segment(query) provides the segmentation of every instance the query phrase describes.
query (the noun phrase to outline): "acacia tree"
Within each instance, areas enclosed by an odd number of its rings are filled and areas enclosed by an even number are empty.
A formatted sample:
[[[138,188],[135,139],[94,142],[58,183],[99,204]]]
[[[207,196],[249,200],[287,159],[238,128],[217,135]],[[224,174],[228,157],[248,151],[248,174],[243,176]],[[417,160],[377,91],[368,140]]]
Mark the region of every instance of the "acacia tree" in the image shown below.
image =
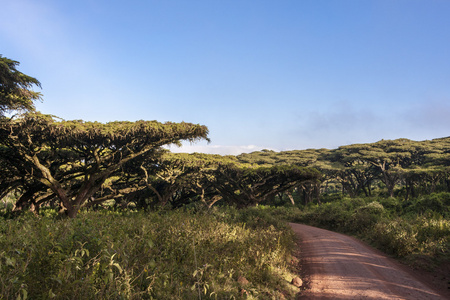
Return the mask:
[[[342,193],[347,193],[351,196],[356,196],[362,193],[370,197],[373,184],[381,181],[386,187],[388,194],[393,196],[396,187],[402,187],[405,197],[414,196],[424,192],[429,193],[434,191],[445,190],[450,191],[450,137],[427,141],[418,142],[406,139],[388,140],[382,140],[376,143],[358,144],[343,146],[333,150],[321,149],[300,150],[277,152],[265,150],[248,154],[242,154],[237,157],[240,162],[255,164],[266,167],[283,164],[313,167],[320,171],[323,175],[322,179],[326,190],[331,190],[327,187],[331,183],[332,191],[336,191],[333,183],[338,183],[342,188]],[[315,185],[304,184],[299,186],[302,190],[306,199],[317,189]],[[288,190],[286,194],[292,199]]]
[[[370,144],[357,145],[356,151],[353,156],[369,163],[374,166],[377,171],[380,175],[380,179],[385,185],[390,197],[394,197],[394,189],[400,180],[402,175],[402,166],[401,162],[408,159],[411,155],[408,151],[396,148],[396,142],[389,140],[383,140],[376,143]]]
[[[319,179],[321,175],[316,169],[295,166],[283,165],[278,165],[270,167],[255,167],[233,164],[222,164],[215,170],[212,184],[221,196],[226,202],[235,204],[239,207],[244,207],[254,205],[259,203],[295,187],[302,183],[320,180]]]
[[[129,169],[130,174],[133,173],[135,177],[140,179],[141,191],[127,197],[127,200],[137,202],[138,206],[145,207],[149,205],[158,206],[165,206],[170,203],[173,206],[181,205],[181,201],[188,201],[191,199],[180,199],[186,196],[194,188],[197,177],[199,177],[203,166],[203,162],[194,158],[190,155],[182,153],[178,154],[166,152],[155,160],[150,160],[147,158],[139,164],[134,164],[134,168]]]
[[[12,110],[33,110],[34,108],[33,101],[41,99],[41,93],[30,90],[34,86],[42,87],[41,86],[40,82],[35,78],[24,74],[17,70],[16,66],[18,66],[19,62],[6,58],[0,55],[0,117],[4,116],[5,113]]]
[[[50,191],[49,191],[45,185],[36,180],[26,172],[24,162],[16,152],[3,145],[0,145],[0,199],[2,199],[10,193],[15,192],[15,194],[20,196],[15,204],[15,210],[21,210],[27,207],[31,208],[32,211],[37,211],[39,207],[42,203],[51,199],[55,195]]]
[[[141,165],[141,169],[145,172],[145,184],[152,193],[157,196],[158,203],[163,206],[170,202],[175,207],[197,200],[210,207],[218,200],[217,194],[211,186],[211,181],[213,177],[213,173],[220,164],[236,161],[235,157],[224,156],[209,154],[195,153],[191,154],[181,153],[167,153],[160,158],[158,164],[158,168],[153,168],[154,172],[148,172],[149,167],[148,163]]]
[[[327,158],[336,167],[335,169],[334,176],[341,184],[344,190],[352,197],[358,196],[362,191],[367,196],[371,196],[371,185],[375,178],[377,173],[373,164],[365,160],[359,151],[370,150],[370,145],[364,144],[353,144],[355,145],[342,146],[335,150],[331,151]]]
[[[124,195],[120,202],[121,205],[127,205],[130,203],[134,203],[141,208],[170,205],[174,208],[182,206],[186,204],[198,201],[210,207],[218,201],[222,199],[212,185],[215,171],[220,164],[237,162],[236,156],[226,156],[198,153],[189,154],[185,153],[172,153],[165,150],[159,157],[149,157],[145,156],[130,163],[125,164],[120,178],[107,187],[107,192],[116,191],[118,186],[132,186],[136,188],[133,191]]]
[[[52,116],[38,113],[27,113],[18,118],[5,120],[0,123],[0,136],[3,146],[15,153],[14,157],[2,157],[12,164],[20,160],[21,175],[31,177],[42,184],[56,196],[60,204],[69,217],[75,217],[80,208],[86,205],[87,201],[97,193],[108,179],[119,173],[122,166],[127,163],[144,155],[149,156],[156,155],[161,146],[174,143],[179,144],[181,140],[195,141],[201,139],[207,139],[208,130],[205,126],[188,123],[160,123],[156,121],[118,122],[101,123],[78,120],[69,121],[59,120]]]
[[[425,167],[429,169],[433,169],[440,172],[446,188],[447,192],[450,192],[450,137],[435,139],[429,142],[429,144],[433,151],[428,151],[425,155]]]

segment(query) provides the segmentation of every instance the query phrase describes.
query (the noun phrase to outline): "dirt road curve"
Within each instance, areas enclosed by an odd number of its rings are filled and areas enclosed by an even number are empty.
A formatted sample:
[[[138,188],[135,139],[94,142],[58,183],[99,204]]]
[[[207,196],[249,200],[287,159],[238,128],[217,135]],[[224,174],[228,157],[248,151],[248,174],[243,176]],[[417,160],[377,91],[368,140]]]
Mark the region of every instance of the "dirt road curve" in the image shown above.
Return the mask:
[[[313,227],[291,223],[291,227],[301,239],[301,255],[306,274],[308,275],[309,288],[301,293],[300,299],[391,299],[409,299],[413,300],[428,299],[447,299],[413,277],[406,269],[396,262],[353,238],[344,235]]]

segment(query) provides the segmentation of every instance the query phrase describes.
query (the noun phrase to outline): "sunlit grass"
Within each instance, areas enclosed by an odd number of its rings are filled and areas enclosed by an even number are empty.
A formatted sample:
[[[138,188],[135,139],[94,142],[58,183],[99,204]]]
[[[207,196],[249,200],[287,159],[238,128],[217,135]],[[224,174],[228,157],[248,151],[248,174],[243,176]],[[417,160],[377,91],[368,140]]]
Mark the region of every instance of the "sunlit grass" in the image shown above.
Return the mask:
[[[236,299],[241,297],[251,299],[277,299],[281,297],[293,298],[298,290],[288,283],[295,276],[289,268],[289,260],[294,238],[286,226],[273,219],[265,220],[250,210],[239,211],[230,208],[203,212],[175,211],[154,213],[132,212],[113,213],[109,212],[83,212],[75,219],[56,219],[52,216],[38,217],[28,214],[12,220],[0,219],[0,299],[14,299],[27,297],[34,299],[187,299]],[[245,277],[250,283],[244,284],[238,282],[238,277]]]

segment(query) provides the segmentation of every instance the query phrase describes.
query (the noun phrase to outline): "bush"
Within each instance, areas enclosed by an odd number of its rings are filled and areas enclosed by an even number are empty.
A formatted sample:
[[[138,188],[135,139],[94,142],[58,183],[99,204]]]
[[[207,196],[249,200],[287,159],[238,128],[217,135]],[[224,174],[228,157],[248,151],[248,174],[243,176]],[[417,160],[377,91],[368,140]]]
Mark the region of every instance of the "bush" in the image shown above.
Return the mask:
[[[353,219],[350,226],[354,229],[355,232],[365,232],[370,231],[373,226],[379,221],[381,220],[385,213],[385,210],[382,204],[374,201],[364,206],[362,206],[356,209],[353,215]]]
[[[436,193],[424,196],[423,196],[415,201],[413,204],[406,208],[406,212],[410,213],[424,215],[422,214],[430,213],[442,216],[450,216],[450,193]]]
[[[431,219],[426,217],[422,217],[417,219],[417,229],[418,253],[426,254],[432,256],[442,255],[449,254],[450,238],[450,220],[440,219]]]
[[[383,198],[377,199],[380,204],[386,209],[386,213],[394,217],[400,215],[402,212],[402,205],[401,201],[397,198],[393,197],[385,197],[387,198]]]
[[[411,224],[405,222],[401,219],[390,221],[386,221],[377,223],[371,233],[370,240],[386,252],[394,255],[398,257],[404,257],[413,253],[414,253],[417,246],[417,232]]]

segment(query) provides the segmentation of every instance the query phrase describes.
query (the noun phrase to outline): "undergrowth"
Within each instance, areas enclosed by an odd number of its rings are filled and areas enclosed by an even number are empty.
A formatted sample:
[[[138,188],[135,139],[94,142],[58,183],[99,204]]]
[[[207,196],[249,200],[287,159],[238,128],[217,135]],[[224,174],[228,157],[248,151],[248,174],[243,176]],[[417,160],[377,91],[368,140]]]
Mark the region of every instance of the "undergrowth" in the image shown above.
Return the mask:
[[[225,208],[199,212],[183,210],[147,213],[141,212],[83,212],[75,219],[58,219],[51,213],[41,217],[27,214],[15,219],[0,219],[0,299],[184,299],[266,299],[293,298],[297,290],[289,284],[293,276],[289,262],[294,238],[286,225],[269,216],[261,217],[255,209],[241,210]],[[249,283],[238,282],[238,277],[245,277]]]

